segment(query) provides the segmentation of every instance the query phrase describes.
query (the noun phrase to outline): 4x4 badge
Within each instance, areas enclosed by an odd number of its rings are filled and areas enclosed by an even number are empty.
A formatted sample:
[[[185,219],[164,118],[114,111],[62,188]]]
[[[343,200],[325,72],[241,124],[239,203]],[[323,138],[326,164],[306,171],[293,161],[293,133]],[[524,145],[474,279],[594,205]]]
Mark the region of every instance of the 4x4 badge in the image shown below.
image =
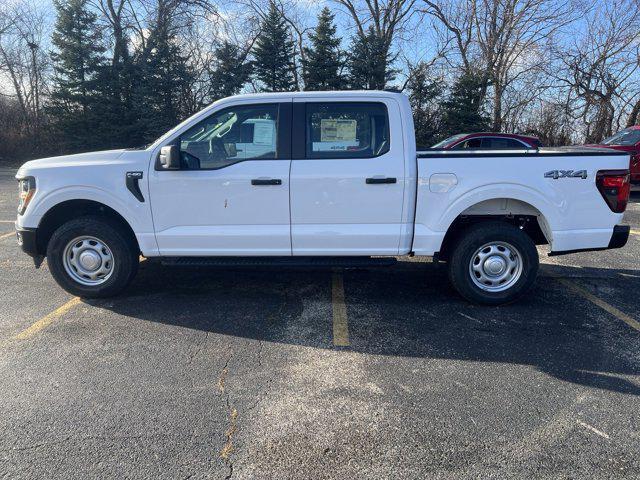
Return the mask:
[[[553,170],[545,173],[544,176],[546,178],[558,179],[563,178],[579,178],[586,179],[588,175],[586,170],[580,170],[576,171],[572,170]]]

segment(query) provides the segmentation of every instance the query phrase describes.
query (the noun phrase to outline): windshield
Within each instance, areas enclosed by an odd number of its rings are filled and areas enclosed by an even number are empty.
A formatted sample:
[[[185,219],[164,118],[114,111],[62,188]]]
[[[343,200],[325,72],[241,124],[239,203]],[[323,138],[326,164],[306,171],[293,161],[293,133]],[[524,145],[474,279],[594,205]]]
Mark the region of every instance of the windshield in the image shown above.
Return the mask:
[[[430,148],[445,148],[451,145],[457,141],[465,137],[467,135],[465,134],[459,134],[448,138],[442,141],[437,143]]]
[[[630,146],[634,145],[640,141],[640,130],[636,129],[627,129],[623,130],[603,141],[602,144],[607,145],[613,145]]]

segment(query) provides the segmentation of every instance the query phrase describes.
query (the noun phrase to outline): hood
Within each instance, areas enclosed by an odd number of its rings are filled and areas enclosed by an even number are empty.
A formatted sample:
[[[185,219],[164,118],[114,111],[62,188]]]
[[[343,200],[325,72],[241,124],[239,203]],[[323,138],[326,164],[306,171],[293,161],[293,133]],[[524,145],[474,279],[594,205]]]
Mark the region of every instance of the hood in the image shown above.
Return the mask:
[[[68,167],[89,166],[93,166],[119,163],[118,160],[126,150],[120,149],[118,150],[112,150],[83,153],[71,155],[51,157],[29,161],[22,165],[18,171],[16,176],[24,176],[32,172],[37,170]]]

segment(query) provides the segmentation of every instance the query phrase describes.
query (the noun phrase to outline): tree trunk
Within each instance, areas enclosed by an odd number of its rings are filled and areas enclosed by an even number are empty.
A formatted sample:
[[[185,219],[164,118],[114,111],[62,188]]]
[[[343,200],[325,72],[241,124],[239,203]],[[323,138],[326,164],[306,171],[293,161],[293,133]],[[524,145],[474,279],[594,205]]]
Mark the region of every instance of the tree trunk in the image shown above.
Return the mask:
[[[627,127],[631,127],[637,125],[640,115],[640,99],[638,99],[635,104],[631,112],[627,122]]]
[[[493,131],[500,132],[503,126],[502,119],[502,96],[503,94],[502,87],[497,80],[494,83],[494,94],[493,117]]]

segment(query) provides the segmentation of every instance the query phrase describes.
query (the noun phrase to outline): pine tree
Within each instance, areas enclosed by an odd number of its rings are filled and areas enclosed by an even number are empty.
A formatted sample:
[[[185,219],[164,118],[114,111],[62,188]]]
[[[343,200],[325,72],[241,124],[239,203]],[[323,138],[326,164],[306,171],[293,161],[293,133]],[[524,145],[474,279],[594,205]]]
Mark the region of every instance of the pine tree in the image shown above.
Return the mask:
[[[100,98],[101,125],[100,132],[104,139],[103,143],[105,148],[118,148],[136,146],[142,142],[138,129],[136,110],[133,105],[134,79],[135,67],[129,51],[128,38],[117,24],[114,28],[114,45],[112,57],[108,63],[102,66],[98,74],[99,89],[103,94]]]
[[[326,5],[320,12],[315,31],[308,35],[311,42],[311,48],[305,48],[305,60],[303,64],[303,76],[306,90],[339,90],[345,88],[345,82],[340,71],[342,64],[342,55],[339,49],[340,40],[336,35],[336,27],[334,23],[334,16]]]
[[[55,0],[57,15],[52,41],[56,50],[52,55],[54,66],[54,78],[49,110],[62,145],[66,151],[90,150],[100,147],[100,126],[101,120],[99,107],[102,93],[99,88],[100,84],[98,74],[104,61],[102,39],[96,24],[97,16],[89,10],[88,0]]]
[[[432,78],[429,74],[429,70],[425,64],[421,63],[411,69],[407,87],[409,91],[409,100],[412,108],[416,139],[416,143],[419,149],[427,148],[431,146],[439,140],[439,136],[442,125],[441,99],[443,92],[443,81],[439,78]]]
[[[211,100],[215,100],[237,94],[248,81],[252,71],[252,65],[246,61],[246,56],[239,46],[225,41],[222,45],[215,50],[215,68],[210,75],[210,81],[211,85],[210,92]]]
[[[139,125],[138,130],[142,137],[139,141],[143,143],[152,140],[161,134],[172,128],[192,112],[186,111],[183,99],[187,98],[192,85],[193,77],[188,66],[187,58],[182,54],[171,25],[171,17],[169,15],[159,17],[150,33],[146,49],[142,54],[137,66],[135,82],[136,86],[134,106],[139,113]]]
[[[263,85],[263,91],[292,91],[297,90],[293,73],[294,43],[284,19],[275,4],[271,2],[269,10],[261,25],[261,32],[258,38],[253,52],[254,58],[254,71],[257,78]]]
[[[365,36],[358,34],[352,40],[348,62],[348,68],[349,72],[348,79],[349,87],[353,89],[385,89],[395,78],[397,70],[390,68],[395,58],[391,53],[384,39],[377,34],[371,25],[367,31]]]
[[[447,99],[443,105],[444,109],[443,118],[443,130],[449,135],[464,132],[472,132],[485,131],[490,128],[490,120],[484,110],[482,103],[482,93],[483,79],[481,75],[474,73],[465,73],[455,83]]]

